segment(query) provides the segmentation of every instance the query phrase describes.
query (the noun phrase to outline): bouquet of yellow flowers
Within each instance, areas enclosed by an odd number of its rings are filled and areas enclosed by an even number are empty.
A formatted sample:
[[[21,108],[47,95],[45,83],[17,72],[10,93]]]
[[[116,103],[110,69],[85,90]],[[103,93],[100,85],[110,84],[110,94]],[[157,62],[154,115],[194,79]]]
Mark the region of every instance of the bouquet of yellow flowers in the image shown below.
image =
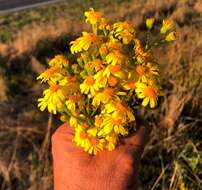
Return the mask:
[[[126,136],[135,129],[135,111],[134,106],[140,104],[145,107],[148,105],[153,109],[157,104],[158,97],[162,95],[162,91],[158,63],[154,58],[151,51],[151,47],[167,42],[175,40],[176,36],[174,29],[174,23],[170,20],[164,20],[159,31],[160,38],[150,42],[148,37],[150,32],[154,27],[155,20],[152,18],[146,19],[147,35],[147,39],[144,45],[137,36],[135,30],[132,25],[126,22],[117,22],[113,24],[108,23],[107,20],[101,12],[96,12],[92,7],[89,11],[85,12],[86,22],[92,25],[92,32],[83,32],[82,36],[71,42],[70,47],[71,53],[75,55],[71,62],[63,55],[58,55],[49,61],[49,68],[37,78],[48,84],[48,88],[43,91],[43,98],[38,99],[40,110],[43,111],[47,108],[53,114],[60,113],[62,122],[68,122],[73,129],[75,134],[73,140],[76,144],[81,147],[87,152],[91,154],[96,154],[104,149],[111,151],[115,149],[121,137]]]

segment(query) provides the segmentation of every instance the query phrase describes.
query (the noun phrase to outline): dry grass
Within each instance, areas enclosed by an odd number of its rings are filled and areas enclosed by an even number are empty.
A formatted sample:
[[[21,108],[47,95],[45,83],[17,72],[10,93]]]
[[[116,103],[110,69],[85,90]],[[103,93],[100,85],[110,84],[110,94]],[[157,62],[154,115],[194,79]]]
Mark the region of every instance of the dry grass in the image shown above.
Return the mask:
[[[164,190],[200,190],[202,185],[202,147],[200,133],[201,135],[202,115],[202,104],[201,100],[202,94],[202,36],[201,32],[202,28],[202,5],[201,1],[197,0],[190,1],[186,0],[169,0],[165,1],[159,0],[135,0],[117,4],[101,7],[112,20],[118,19],[127,20],[137,26],[140,32],[145,29],[142,28],[144,17],[153,16],[158,20],[167,17],[173,18],[177,22],[178,39],[174,44],[161,48],[157,48],[155,51],[162,65],[164,79],[165,93],[165,97],[159,108],[150,112],[145,114],[153,126],[151,138],[145,150],[142,161],[142,166],[140,174],[140,185],[141,189]],[[11,190],[15,189],[22,190],[26,189],[33,190],[47,190],[53,188],[50,146],[51,126],[59,124],[51,124],[51,118],[46,113],[42,114],[36,109],[36,99],[40,94],[42,89],[35,81],[36,74],[40,73],[45,68],[44,63],[52,56],[56,53],[69,51],[64,47],[68,41],[86,27],[73,15],[69,19],[59,18],[55,20],[54,25],[50,23],[43,24],[43,23],[26,27],[16,34],[15,40],[12,43],[0,45],[0,56],[2,64],[1,68],[4,78],[0,77],[0,97],[1,101],[7,96],[8,102],[1,103],[0,116],[0,190]]]

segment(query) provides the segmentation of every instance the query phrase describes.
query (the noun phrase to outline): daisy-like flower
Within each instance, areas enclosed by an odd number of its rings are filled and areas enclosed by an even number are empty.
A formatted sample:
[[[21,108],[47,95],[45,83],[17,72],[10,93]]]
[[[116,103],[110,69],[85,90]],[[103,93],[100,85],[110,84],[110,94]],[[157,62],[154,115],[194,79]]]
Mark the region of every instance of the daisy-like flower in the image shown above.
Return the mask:
[[[80,52],[84,50],[85,51],[87,51],[94,43],[95,45],[95,43],[97,39],[96,35],[93,33],[83,32],[83,34],[82,32],[83,36],[78,38],[74,41],[70,42],[71,47],[70,49],[72,53],[72,54]]]
[[[102,13],[98,11],[94,11],[93,7],[92,9],[91,7],[90,10],[85,12],[84,14],[86,18],[86,22],[91,23],[89,24],[94,25],[98,23],[99,21],[100,23],[100,21],[103,17],[103,13]]]
[[[117,65],[111,65],[107,66],[103,74],[104,76],[108,77],[111,75],[109,74],[114,74],[120,72],[121,70],[121,65],[119,64],[115,64]]]
[[[84,150],[85,151],[87,152],[91,146],[91,145],[88,133],[87,134],[86,128],[80,125],[78,125],[75,129],[75,135],[73,140],[76,144],[78,146],[82,147]]]
[[[108,48],[107,48],[106,44],[105,44],[101,45],[101,47],[99,49],[100,56],[103,58],[107,57],[106,56],[109,52]]]
[[[88,127],[85,123],[84,125],[80,125],[76,128],[75,129],[75,136],[73,140],[76,144],[76,145],[81,147],[87,152],[90,154],[92,154],[96,155],[96,154],[104,149],[105,141],[105,139],[101,138],[101,139],[92,135],[96,135],[96,133],[92,131],[95,129],[91,128],[87,129]]]
[[[166,20],[163,20],[162,26],[160,30],[160,33],[163,34],[164,34],[168,31],[173,29],[174,28],[174,24],[173,20],[168,20],[170,19]]]
[[[95,95],[96,91],[100,90],[99,89],[99,87],[97,83],[96,84],[96,79],[92,76],[87,76],[83,83],[80,85],[80,89],[82,93],[87,94],[90,92],[90,95],[93,96]]]
[[[118,41],[108,41],[110,42],[106,43],[107,47],[110,51],[116,50],[121,52],[122,50],[122,44]]]
[[[59,84],[61,88],[65,93],[66,95],[70,95],[78,92],[79,90],[79,83],[75,77],[71,76],[68,76],[64,77],[61,81],[60,79]]]
[[[106,104],[106,103],[110,101],[115,93],[115,89],[111,88],[106,88],[102,91],[104,92],[100,92],[96,94],[93,98],[92,105],[96,106],[96,107],[100,105],[100,103]]]
[[[158,96],[162,94],[161,93],[158,87],[155,85],[151,83],[152,84],[141,83],[143,82],[140,82],[136,83],[136,89],[135,89],[137,96],[139,99],[143,99],[142,104],[144,107],[148,105],[149,103],[150,105],[150,107],[153,108],[157,105]]]
[[[56,66],[60,68],[64,68],[62,67],[66,68],[69,64],[69,61],[67,59],[64,55],[56,55],[54,58],[49,61],[49,66]]]
[[[118,142],[118,138],[117,134],[113,133],[108,134],[105,138],[106,140],[106,142],[107,142],[105,146],[108,151],[111,151],[115,149]]]
[[[103,116],[101,115],[97,115],[96,114],[95,119],[94,125],[98,128],[100,127],[103,121]]]
[[[78,93],[77,94],[71,95],[67,98],[69,99],[65,102],[65,104],[67,107],[71,112],[72,113],[76,113],[76,107],[78,104],[78,109],[79,107],[81,111],[84,106],[84,102],[83,99],[82,94]]]
[[[54,81],[54,82],[58,81],[63,78],[63,75],[67,75],[67,73],[66,69],[69,63],[65,56],[61,55],[58,55],[56,56],[52,59],[49,61],[49,64],[50,68],[49,68],[42,73],[37,77],[37,80],[41,80],[41,82],[46,82],[50,80]]]
[[[92,154],[96,155],[96,154],[104,149],[105,141],[106,140],[102,138],[100,139],[94,136],[93,136],[89,138],[90,144],[90,146],[87,152],[90,154]]]
[[[128,129],[123,126],[127,123],[126,122],[125,118],[120,116],[118,117],[117,117],[112,114],[105,114],[103,118],[103,121],[101,125],[101,129],[98,132],[98,136],[105,136],[111,133],[112,132],[113,132],[117,135],[119,135],[119,134],[124,136],[128,134]]]
[[[117,64],[121,64],[123,61],[125,57],[124,56],[120,51],[116,50],[115,50],[111,52],[106,56],[106,62],[109,64],[116,65]]]
[[[131,122],[135,120],[135,118],[130,108],[122,103],[120,100],[115,100],[117,101],[111,101],[105,105],[104,109],[102,111],[103,114],[108,113],[106,114],[111,114],[115,117],[119,118],[120,117],[125,119],[125,121],[127,121]]]
[[[107,86],[107,79],[105,75],[104,74],[104,70],[101,70],[97,72],[94,76],[95,80],[96,80],[96,84],[97,84],[99,88],[103,88]]]
[[[48,108],[48,111],[56,115],[57,111],[61,111],[63,108],[65,99],[66,99],[64,94],[59,85],[53,83],[53,84],[50,85],[50,88],[45,90],[43,94],[44,94],[44,96],[43,98],[39,98],[38,101],[39,102],[38,107],[40,107],[40,110],[43,111],[47,108]]]
[[[130,43],[134,36],[135,32],[134,28],[129,23],[125,22],[117,22],[119,23],[115,23],[113,26],[113,30],[114,36],[120,40],[124,41],[123,42],[123,44],[127,44]]]
[[[155,77],[159,76],[159,69],[156,64],[148,63],[144,64],[138,64],[135,68],[135,74],[133,74],[137,76],[134,76],[134,78],[137,77],[139,81],[146,82],[149,80],[154,78],[155,75]]]
[[[104,62],[103,61],[99,59],[95,59],[95,60],[88,62],[87,66],[92,69],[96,71],[97,72],[102,69],[104,68]]]
[[[59,67],[55,66],[53,66],[46,70],[37,77],[37,80],[41,80],[41,83],[49,81],[51,78],[56,78],[54,79],[58,80],[63,77],[59,71],[60,70]]]
[[[111,83],[110,87],[111,86],[113,86],[117,84],[118,80],[116,78],[120,79],[124,79],[126,78],[126,74],[128,74],[122,69],[120,68],[122,68],[121,64],[111,65],[111,64],[105,68],[103,74],[105,76],[108,78],[108,82],[109,84]],[[112,82],[109,82],[110,81]]]

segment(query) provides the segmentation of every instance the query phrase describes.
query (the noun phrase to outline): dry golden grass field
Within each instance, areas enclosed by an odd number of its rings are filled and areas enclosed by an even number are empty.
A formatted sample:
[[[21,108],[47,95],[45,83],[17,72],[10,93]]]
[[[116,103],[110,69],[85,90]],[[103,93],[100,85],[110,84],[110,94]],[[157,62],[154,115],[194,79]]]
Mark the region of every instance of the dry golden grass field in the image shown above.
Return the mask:
[[[50,137],[57,127],[61,124],[56,115],[52,118],[45,112],[40,112],[37,107],[37,98],[41,95],[43,88],[36,80],[36,76],[45,69],[48,60],[56,54],[70,52],[67,44],[84,30],[89,30],[88,25],[84,24],[83,11],[91,7],[102,10],[111,21],[124,20],[131,22],[139,33],[144,32],[144,19],[153,16],[159,22],[164,18],[171,18],[175,21],[178,38],[174,43],[155,49],[154,52],[162,68],[163,84],[165,91],[165,96],[161,101],[158,108],[147,113],[143,108],[140,112],[152,123],[153,129],[150,140],[145,149],[141,163],[139,182],[140,189],[151,190],[202,190],[202,184],[202,0],[102,0],[98,1],[74,0],[26,11],[0,16],[0,190],[53,190],[52,167],[52,159],[50,149]]]

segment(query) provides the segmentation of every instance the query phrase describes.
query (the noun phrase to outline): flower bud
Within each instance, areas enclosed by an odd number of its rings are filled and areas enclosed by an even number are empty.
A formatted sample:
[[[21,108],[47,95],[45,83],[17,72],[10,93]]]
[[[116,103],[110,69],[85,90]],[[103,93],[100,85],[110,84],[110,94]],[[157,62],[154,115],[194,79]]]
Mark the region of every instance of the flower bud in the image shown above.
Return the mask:
[[[155,19],[153,18],[149,18],[147,19],[146,20],[146,26],[150,31],[152,29]]]
[[[174,22],[171,20],[163,20],[162,26],[160,30],[161,35],[162,34],[165,34],[168,30],[172,30],[170,29],[174,28]]]
[[[176,32],[170,32],[167,36],[166,34],[165,40],[169,42],[172,41],[176,40],[177,35]]]

